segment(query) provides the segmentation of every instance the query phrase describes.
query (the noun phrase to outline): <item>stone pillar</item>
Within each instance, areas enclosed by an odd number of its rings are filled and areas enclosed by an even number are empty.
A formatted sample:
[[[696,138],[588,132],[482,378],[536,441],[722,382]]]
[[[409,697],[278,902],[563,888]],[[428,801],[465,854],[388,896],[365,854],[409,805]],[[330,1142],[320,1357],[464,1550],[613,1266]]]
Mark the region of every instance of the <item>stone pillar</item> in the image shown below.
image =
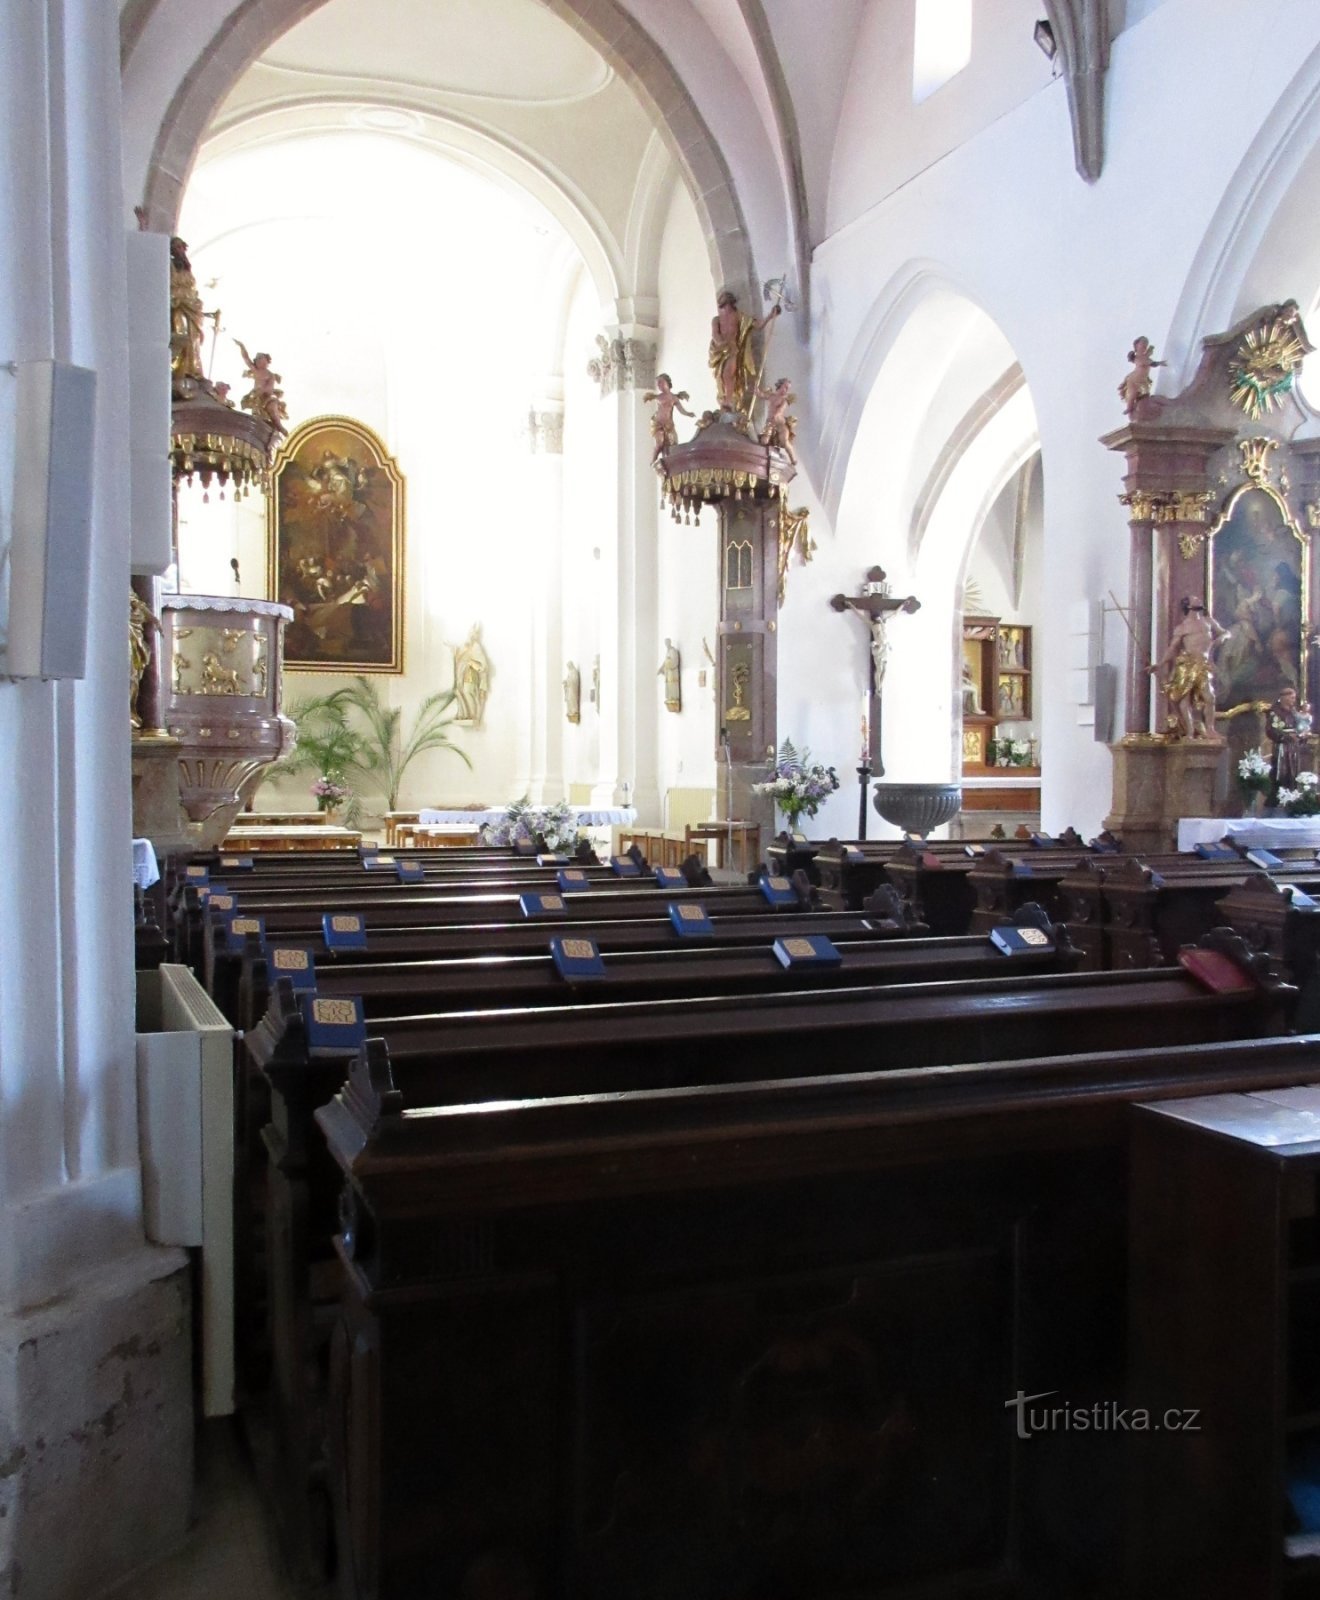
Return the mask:
[[[38,0],[0,8],[0,352],[18,362],[53,358],[97,371],[86,677],[80,681],[0,683],[0,754],[12,779],[0,792],[0,828],[10,844],[0,896],[0,1303],[0,1591],[39,1600],[94,1594],[183,1536],[191,1491],[191,1406],[187,1280],[182,1252],[147,1246],[142,1230],[136,1122],[127,633],[130,533],[125,202],[121,187],[118,10],[94,0]],[[12,407],[0,411],[0,459],[12,452]]]
[[[535,587],[532,602],[531,681],[531,711],[528,795],[535,804],[557,801],[564,795],[563,729],[564,725],[561,681],[563,556],[562,551],[564,406],[561,380],[546,387],[557,397],[533,403],[528,418],[531,480],[532,544],[542,554],[537,570],[553,577]]]
[[[659,588],[657,484],[650,463],[651,447],[648,417],[640,395],[654,386],[657,336],[652,303],[619,303],[620,322],[599,338],[600,356],[589,365],[600,386],[603,400],[614,407],[617,448],[617,539],[614,552],[602,551],[604,564],[601,627],[601,697],[598,777],[592,800],[601,805],[622,803],[624,780],[632,784],[632,801],[643,820],[660,821],[661,801],[658,783],[658,699],[653,681],[661,658],[656,607]]]

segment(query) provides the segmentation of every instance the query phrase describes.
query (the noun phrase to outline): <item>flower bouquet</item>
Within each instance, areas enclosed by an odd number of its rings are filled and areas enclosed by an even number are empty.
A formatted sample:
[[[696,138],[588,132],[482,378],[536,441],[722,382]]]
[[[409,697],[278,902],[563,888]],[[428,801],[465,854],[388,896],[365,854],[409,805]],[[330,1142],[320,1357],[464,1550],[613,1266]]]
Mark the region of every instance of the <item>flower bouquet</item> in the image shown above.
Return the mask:
[[[1255,812],[1262,805],[1272,786],[1272,775],[1270,765],[1258,750],[1251,750],[1237,762],[1237,778],[1250,808]]]
[[[353,792],[339,777],[329,774],[321,774],[311,787],[311,793],[316,802],[318,813],[334,812],[352,798]]]
[[[1276,801],[1287,816],[1294,817],[1314,816],[1320,813],[1320,779],[1315,772],[1303,771],[1298,774],[1295,787],[1280,787]]]
[[[793,829],[800,816],[814,817],[824,799],[839,788],[839,780],[834,768],[810,762],[809,752],[804,748],[799,754],[790,740],[785,739],[780,749],[773,779],[753,785],[753,792],[770,795]]]
[[[501,819],[483,826],[480,831],[482,842],[487,845],[508,847],[520,840],[542,839],[546,848],[552,851],[570,851],[576,847],[578,831],[575,817],[569,805],[562,801],[550,806],[532,806],[526,796],[509,805]]]

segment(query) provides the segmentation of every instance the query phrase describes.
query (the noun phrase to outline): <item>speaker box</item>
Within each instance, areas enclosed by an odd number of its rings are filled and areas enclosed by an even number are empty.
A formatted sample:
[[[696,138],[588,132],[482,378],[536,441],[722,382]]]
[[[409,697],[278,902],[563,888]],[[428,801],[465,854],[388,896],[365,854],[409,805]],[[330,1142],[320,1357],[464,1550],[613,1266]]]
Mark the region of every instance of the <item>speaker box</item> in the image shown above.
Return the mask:
[[[81,678],[85,672],[96,377],[95,372],[49,360],[19,364],[17,402],[8,636],[3,672],[12,677]]]

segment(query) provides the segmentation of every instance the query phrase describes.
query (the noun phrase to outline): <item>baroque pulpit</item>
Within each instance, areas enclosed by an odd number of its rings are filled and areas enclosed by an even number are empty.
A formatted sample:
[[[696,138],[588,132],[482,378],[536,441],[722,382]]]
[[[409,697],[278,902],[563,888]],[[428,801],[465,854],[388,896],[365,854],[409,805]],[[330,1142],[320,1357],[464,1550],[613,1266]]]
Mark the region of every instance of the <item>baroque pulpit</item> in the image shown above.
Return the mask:
[[[729,815],[758,822],[769,833],[773,824],[773,804],[752,792],[776,757],[778,613],[792,550],[810,557],[805,512],[788,507],[787,491],[797,472],[788,380],[780,380],[769,390],[760,387],[765,355],[757,368],[753,341],[778,313],[783,284],[765,286],[775,305],[760,322],[739,313],[733,295],[723,292],[713,321],[709,359],[719,407],[699,416],[692,440],[677,443],[667,375],[663,375],[653,428],[657,446],[654,464],[675,522],[691,522],[705,506],[715,509],[717,521],[716,579],[719,597],[716,667],[716,758],[725,766],[718,789]],[[754,422],[758,399],[767,403],[761,424]]]

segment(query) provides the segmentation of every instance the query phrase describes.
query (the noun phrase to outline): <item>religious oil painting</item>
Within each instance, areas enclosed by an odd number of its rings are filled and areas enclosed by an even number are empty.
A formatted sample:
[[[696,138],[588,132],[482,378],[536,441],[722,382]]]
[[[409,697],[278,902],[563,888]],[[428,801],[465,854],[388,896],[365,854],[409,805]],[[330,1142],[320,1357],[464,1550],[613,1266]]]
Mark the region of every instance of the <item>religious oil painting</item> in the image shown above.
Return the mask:
[[[1306,582],[1305,547],[1272,494],[1253,488],[1238,493],[1230,502],[1226,516],[1213,532],[1210,607],[1218,623],[1231,631],[1216,653],[1217,703],[1223,709],[1253,701],[1272,702],[1283,688],[1292,686],[1305,698],[1303,647]]]
[[[396,673],[403,671],[402,593],[404,481],[382,441],[366,426],[349,418],[326,416],[304,423],[289,437],[276,460],[269,498],[271,596],[293,608],[294,617],[286,632],[285,663],[288,669]]]

